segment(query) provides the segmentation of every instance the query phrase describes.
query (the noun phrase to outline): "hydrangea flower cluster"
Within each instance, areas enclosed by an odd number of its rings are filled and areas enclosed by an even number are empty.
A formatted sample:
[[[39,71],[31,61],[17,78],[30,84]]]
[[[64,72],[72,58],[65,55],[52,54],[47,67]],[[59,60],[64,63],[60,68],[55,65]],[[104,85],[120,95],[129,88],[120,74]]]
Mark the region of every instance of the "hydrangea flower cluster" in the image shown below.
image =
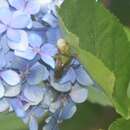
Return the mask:
[[[75,104],[84,102],[87,98],[88,95],[87,86],[93,84],[93,82],[87,73],[84,68],[80,63],[77,58],[71,55],[65,55],[68,53],[68,49],[67,45],[64,40],[64,37],[59,25],[58,15],[55,9],[60,6],[63,2],[63,0],[8,0],[4,0],[4,4],[0,6],[0,112],[8,111],[11,112],[15,112],[18,117],[22,119],[24,123],[28,125],[30,130],[38,130],[38,123],[39,119],[44,118],[46,123],[42,130],[58,130],[58,124],[67,119],[71,118],[75,113],[77,109]],[[63,57],[67,57],[67,62],[63,64]]]

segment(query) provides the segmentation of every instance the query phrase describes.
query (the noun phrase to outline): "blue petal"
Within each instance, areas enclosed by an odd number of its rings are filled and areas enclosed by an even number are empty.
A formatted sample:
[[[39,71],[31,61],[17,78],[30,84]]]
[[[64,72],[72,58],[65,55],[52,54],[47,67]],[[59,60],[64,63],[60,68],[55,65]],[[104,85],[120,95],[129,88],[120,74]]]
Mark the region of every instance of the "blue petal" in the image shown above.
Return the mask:
[[[7,30],[5,29],[7,29],[5,25],[0,23],[0,34],[1,34]]]
[[[32,109],[31,113],[36,117],[39,118],[43,117],[46,113],[46,109],[45,111],[42,107],[38,106],[38,107]]]
[[[25,5],[25,0],[8,0],[10,5],[15,8],[18,9],[23,9]]]
[[[12,16],[12,12],[8,9],[10,8],[4,7],[2,8],[0,8],[0,21],[5,24],[8,25],[10,23]]]
[[[59,27],[54,27],[56,28],[49,28],[46,34],[47,35],[47,39],[48,43],[50,43],[56,45],[56,44],[58,40],[59,39],[63,37],[61,31]]]
[[[16,50],[25,51],[28,47],[28,36],[26,32],[22,30],[19,30],[20,36],[20,42],[16,42],[8,39],[8,45],[11,49]],[[17,29],[17,31],[18,31],[18,30]]]
[[[1,79],[0,81],[0,98],[2,98],[3,97],[5,93],[5,89],[3,85]]]
[[[29,122],[29,129],[32,130],[38,130],[38,122],[36,118],[32,116],[31,115]]]
[[[13,14],[10,25],[12,28],[20,29],[25,28],[29,25],[30,21],[30,16],[29,16],[25,13],[21,11],[17,11]]]
[[[7,42],[7,36],[5,35],[1,37],[0,40],[0,48],[1,50],[4,54],[8,52],[9,50],[9,48]]]
[[[43,55],[54,56],[56,55],[58,51],[56,47],[54,45],[47,43],[49,44],[44,44],[41,49],[43,51],[41,52]]]
[[[59,24],[58,23],[57,18],[50,13],[45,14],[47,15],[43,15],[45,16],[41,19],[44,21],[50,25],[50,26],[55,27]]]
[[[30,14],[34,14],[33,15],[39,12],[40,8],[40,6],[36,0],[30,0],[32,1],[29,0],[25,9],[26,12]]]
[[[5,7],[9,8],[9,6],[8,2],[4,0],[0,0],[0,9],[1,7]]]
[[[17,85],[20,81],[20,77],[15,71],[11,70],[6,70],[0,73],[2,74],[0,75],[3,80],[10,85],[15,86],[13,85]]]
[[[76,75],[74,70],[72,69],[74,68],[70,68],[66,73],[66,75],[65,73],[59,82],[62,84],[69,82],[74,83],[76,79]]]
[[[33,51],[34,50],[30,47],[29,47],[24,51],[15,50],[15,55],[26,59],[29,60],[30,60],[34,59],[37,53]]]
[[[71,99],[76,103],[81,103],[85,102],[88,96],[88,90],[85,88],[81,87],[77,84],[74,86],[73,87],[69,95],[70,95]]]
[[[77,111],[77,107],[76,106],[73,102],[70,102],[66,104],[62,109],[62,114],[60,116],[60,120],[68,119],[72,118],[76,111]]]
[[[1,99],[0,102],[0,112],[3,112],[9,109],[9,104],[6,99]]]
[[[40,48],[40,46],[41,46],[43,42],[41,36],[35,33],[30,33],[29,36],[29,42],[30,46],[34,48],[35,49],[36,48]]]
[[[24,95],[30,102],[30,104],[35,105],[37,105],[42,101],[43,97],[43,93],[42,89],[37,86],[26,86],[23,91]]]
[[[6,66],[6,61],[5,57],[3,53],[1,53],[0,56],[1,61],[0,62],[0,69]]]
[[[9,40],[16,42],[20,42],[21,36],[19,31],[15,30],[10,28],[10,29],[7,30],[7,36]]]
[[[26,60],[22,58],[18,57],[14,57],[12,66],[10,66],[14,69],[16,69],[20,71],[24,71],[23,72],[27,69],[28,65],[30,65],[30,63]]]
[[[93,82],[89,75],[87,73],[82,66],[78,68],[75,70],[77,76],[77,80],[80,84],[84,86],[88,86],[93,84]]]
[[[36,65],[33,65],[28,76],[27,80],[30,85],[35,85],[40,83],[41,81],[46,80],[48,79],[49,73],[45,66],[38,63],[34,64]]]
[[[43,54],[42,53],[41,58],[43,61],[44,62],[48,65],[54,69],[55,67],[55,63],[54,59],[50,56]]]
[[[10,51],[3,56],[5,56],[6,66],[7,68],[11,68],[12,66],[13,63],[14,65],[14,61],[15,57],[14,52]]]
[[[21,90],[21,85],[17,85],[15,86],[11,87],[13,86],[6,86],[5,98],[6,97],[15,97],[20,94]]]
[[[14,99],[10,99],[10,102],[13,109],[17,115],[17,116],[22,118],[25,117],[26,113],[24,110],[23,103],[22,105],[21,101],[15,98]]]
[[[66,92],[70,91],[72,87],[71,83],[61,84],[55,82],[51,82],[52,87],[56,90],[60,92]]]
[[[48,108],[55,98],[55,96],[56,96],[54,92],[50,90],[46,91],[46,92],[44,96],[43,102],[42,103],[42,107],[47,108]]]

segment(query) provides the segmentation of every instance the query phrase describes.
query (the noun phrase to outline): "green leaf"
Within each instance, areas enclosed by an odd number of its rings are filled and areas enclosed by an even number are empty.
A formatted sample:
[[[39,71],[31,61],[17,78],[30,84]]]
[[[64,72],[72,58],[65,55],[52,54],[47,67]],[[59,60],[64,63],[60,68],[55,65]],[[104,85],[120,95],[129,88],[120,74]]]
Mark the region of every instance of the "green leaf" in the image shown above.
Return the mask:
[[[76,42],[71,44],[73,48],[76,48],[76,50],[82,63],[84,64],[94,80],[99,84],[104,91],[107,96],[111,99],[117,112],[118,112],[123,116],[126,118],[130,118],[130,110],[129,112],[130,106],[130,100],[127,96],[127,90],[129,82],[130,76],[130,43],[129,43],[125,32],[124,31],[123,27],[119,22],[117,18],[112,15],[112,14],[99,4],[94,1],[96,0],[65,0],[65,2],[59,11],[61,17],[69,31],[70,31],[79,37],[79,42],[80,40],[79,46],[76,47]],[[113,82],[114,80],[115,78],[115,82]]]
[[[0,116],[0,129],[3,130],[27,130],[27,128],[23,122],[17,117],[15,117],[17,116],[11,113],[1,113]]]
[[[109,128],[109,130],[129,130],[130,128],[130,120],[126,120],[122,118],[120,119],[119,119],[112,123],[112,124]]]
[[[89,93],[88,100],[93,103],[97,103],[102,105],[105,106],[112,106],[112,103],[111,102],[101,89],[98,88],[94,86],[90,86],[88,87]]]

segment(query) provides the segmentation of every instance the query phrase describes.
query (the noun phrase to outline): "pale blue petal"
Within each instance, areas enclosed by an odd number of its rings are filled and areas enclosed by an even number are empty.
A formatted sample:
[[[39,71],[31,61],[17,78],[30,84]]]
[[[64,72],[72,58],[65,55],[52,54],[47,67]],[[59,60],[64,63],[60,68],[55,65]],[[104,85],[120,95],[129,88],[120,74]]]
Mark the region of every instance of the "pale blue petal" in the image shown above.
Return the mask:
[[[6,66],[8,68],[12,67],[12,64],[14,64],[14,61],[15,57],[14,52],[10,51],[3,56],[5,56]]]
[[[33,22],[30,16],[29,23],[27,26],[28,29],[31,29],[33,25]]]
[[[23,103],[22,105],[21,101],[15,98],[13,99],[11,99],[9,100],[11,105],[13,109],[17,115],[17,116],[21,118],[25,117],[26,113],[24,110]]]
[[[43,99],[43,95],[42,88],[40,88],[37,86],[27,86],[29,87],[25,87],[25,89],[23,91],[24,95],[30,102],[30,104],[34,105],[38,105],[42,100]]]
[[[49,28],[46,34],[47,35],[47,39],[48,43],[50,43],[56,45],[58,40],[59,39],[63,37],[59,27],[54,27],[56,28]]]
[[[29,42],[30,46],[34,48],[35,49],[36,48],[40,48],[40,47],[42,44],[42,40],[41,36],[35,33],[30,33],[29,36]]]
[[[81,85],[88,86],[93,84],[93,82],[89,75],[87,73],[84,69],[83,67],[80,67],[75,70],[77,76],[77,80]]]
[[[6,87],[5,97],[14,97],[20,94],[21,90],[21,86],[19,85],[15,85],[17,86],[12,86],[14,87],[10,86]]]
[[[0,112],[4,112],[8,110],[9,108],[9,104],[6,99],[1,99],[0,102]]]
[[[30,116],[29,125],[29,130],[38,130],[38,122],[36,118],[32,116]]]
[[[50,26],[55,27],[58,25],[57,18],[50,13],[45,14],[47,15],[43,15],[45,16],[41,19],[44,21],[50,25]]]
[[[81,103],[85,102],[88,96],[88,90],[86,88],[80,87],[77,83],[72,89],[69,95],[70,95],[71,99],[76,103]]]
[[[7,53],[9,50],[7,39],[7,37],[8,36],[4,35],[0,38],[0,48],[3,53]]]
[[[3,97],[5,93],[5,89],[3,85],[1,79],[0,81],[0,98],[2,98]]]
[[[62,114],[60,116],[60,120],[63,120],[72,118],[75,113],[76,113],[77,109],[76,105],[72,102],[67,103],[64,107],[63,107],[61,111],[62,111]]]
[[[0,8],[0,21],[5,24],[6,24],[6,25],[10,23],[12,16],[12,12],[8,9],[10,8],[5,7],[4,8]]]
[[[43,54],[42,53],[41,58],[43,61],[44,62],[48,65],[54,69],[55,67],[55,63],[54,59],[50,56]]]
[[[0,34],[1,34],[7,30],[5,29],[7,29],[5,25],[0,23]]]
[[[21,36],[19,31],[9,28],[7,31],[7,36],[9,40],[16,42],[20,42]]]
[[[48,4],[49,4],[53,2],[53,0],[37,0],[40,5],[42,6],[46,6],[47,8]]]
[[[25,13],[21,11],[17,11],[13,14],[10,25],[12,28],[20,29],[25,28],[29,25],[30,21],[30,16]]]
[[[60,92],[66,92],[70,91],[72,87],[71,83],[61,84],[54,82],[51,83],[51,84],[54,89]]]
[[[7,1],[5,0],[0,0],[0,8],[6,7],[9,8],[9,5]]]
[[[16,50],[25,51],[28,47],[28,36],[26,32],[22,30],[19,30],[20,34],[20,40],[21,38],[20,42],[15,42],[8,39],[8,45],[11,49]]]
[[[26,12],[30,14],[34,14],[33,15],[39,12],[40,10],[40,6],[36,0],[29,0],[25,9]]]
[[[11,70],[6,70],[0,73],[2,74],[0,75],[3,80],[10,85],[15,86],[13,85],[17,85],[20,81],[20,77],[15,71]]]
[[[76,75],[74,69],[72,68],[70,68],[63,76],[59,82],[59,83],[63,84],[69,82],[74,83],[76,79]]]
[[[39,118],[43,117],[46,113],[46,109],[45,111],[42,107],[38,106],[38,107],[32,109],[31,113],[36,117]]]
[[[35,29],[43,29],[44,27],[40,22],[34,21],[32,23],[32,28]]]
[[[8,0],[10,5],[15,8],[18,9],[23,9],[25,5],[25,0]]]
[[[56,47],[54,45],[47,43],[49,44],[44,44],[41,49],[42,50],[41,54],[42,52],[44,56],[44,54],[50,56],[55,56],[57,53],[58,52]]]
[[[31,85],[35,85],[40,83],[41,81],[46,80],[48,79],[49,73],[45,66],[38,63],[34,65],[31,69],[29,74],[27,78],[27,82]]]
[[[1,61],[0,62],[0,70],[1,68],[6,66],[6,61],[5,57],[3,53],[1,53],[0,56]]]
[[[36,51],[35,53],[31,47],[28,47],[25,51],[21,51],[15,50],[15,55],[26,59],[29,60],[31,60],[35,58],[36,54]]]
[[[55,93],[50,90],[46,92],[44,96],[43,103],[42,101],[42,105],[44,108],[48,108],[55,98]]]
[[[14,69],[18,69],[16,70],[23,71],[24,72],[27,68],[29,64],[28,61],[22,58],[18,57],[14,57],[12,66],[10,66]]]

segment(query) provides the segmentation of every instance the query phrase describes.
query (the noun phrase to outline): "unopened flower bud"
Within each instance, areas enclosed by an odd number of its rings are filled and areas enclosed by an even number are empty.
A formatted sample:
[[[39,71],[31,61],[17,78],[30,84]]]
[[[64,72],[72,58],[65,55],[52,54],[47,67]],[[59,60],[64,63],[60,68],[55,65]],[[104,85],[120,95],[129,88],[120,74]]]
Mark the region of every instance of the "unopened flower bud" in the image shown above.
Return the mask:
[[[64,54],[68,53],[69,49],[69,47],[65,40],[63,39],[59,39],[57,43],[57,46],[60,52]]]

